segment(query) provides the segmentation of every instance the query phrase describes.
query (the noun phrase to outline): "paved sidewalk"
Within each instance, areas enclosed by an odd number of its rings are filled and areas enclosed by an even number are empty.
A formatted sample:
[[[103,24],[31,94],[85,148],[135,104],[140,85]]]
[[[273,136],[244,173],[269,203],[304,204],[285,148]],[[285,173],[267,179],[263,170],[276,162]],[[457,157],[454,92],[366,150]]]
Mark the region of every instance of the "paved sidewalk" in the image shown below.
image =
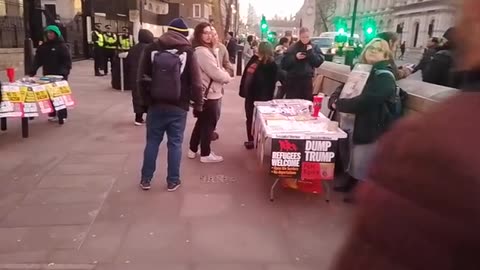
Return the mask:
[[[184,159],[182,167],[183,187],[176,193],[165,192],[165,145],[162,145],[157,176],[151,192],[139,191],[138,184],[145,132],[144,127],[134,127],[130,92],[121,93],[110,88],[109,78],[93,78],[93,61],[82,61],[74,64],[71,83],[78,106],[71,111],[67,124],[62,127],[47,122],[44,117],[31,122],[30,139],[22,139],[18,120],[9,120],[9,131],[0,134],[0,269],[48,269],[147,270],[151,269],[180,270],[258,270],[326,270],[345,235],[351,216],[351,208],[337,197],[328,205],[321,197],[288,191],[279,191],[277,201],[270,203],[268,196],[271,179],[257,164],[254,153],[243,149],[244,129],[243,101],[237,95],[239,78],[227,88],[219,130],[221,137],[214,145],[214,150],[225,157],[224,164],[204,165],[197,160]],[[188,141],[193,122],[190,118],[186,135]]]

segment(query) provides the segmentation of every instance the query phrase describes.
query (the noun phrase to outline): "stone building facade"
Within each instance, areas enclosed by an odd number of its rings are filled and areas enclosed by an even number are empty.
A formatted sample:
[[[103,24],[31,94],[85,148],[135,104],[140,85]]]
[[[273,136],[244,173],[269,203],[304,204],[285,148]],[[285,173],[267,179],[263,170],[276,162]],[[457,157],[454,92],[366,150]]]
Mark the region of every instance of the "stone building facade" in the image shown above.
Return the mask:
[[[449,1],[443,0],[358,0],[357,14],[356,33],[363,35],[362,26],[367,19],[374,19],[377,25],[378,32],[387,31],[398,32],[402,41],[406,41],[407,47],[412,48],[421,48],[425,47],[429,37],[441,37],[446,30],[455,24],[455,8]],[[337,0],[336,16],[341,17],[346,19],[349,27],[351,26],[351,21],[353,10],[353,0]]]

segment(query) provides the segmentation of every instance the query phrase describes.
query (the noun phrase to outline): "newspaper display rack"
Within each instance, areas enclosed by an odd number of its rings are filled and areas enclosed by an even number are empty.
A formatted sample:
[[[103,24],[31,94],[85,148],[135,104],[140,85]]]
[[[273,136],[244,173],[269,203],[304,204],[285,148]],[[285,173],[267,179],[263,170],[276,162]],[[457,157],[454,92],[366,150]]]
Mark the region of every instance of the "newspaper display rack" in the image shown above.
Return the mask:
[[[256,102],[254,115],[253,132],[258,157],[262,166],[269,167],[270,172],[276,179],[270,190],[270,200],[273,201],[275,196],[275,189],[280,183],[285,187],[316,194],[325,193],[326,201],[330,200],[330,183],[334,177],[336,151],[339,139],[346,138],[347,134],[338,127],[338,123],[330,120],[322,114],[317,117],[312,116],[312,102],[304,100],[275,100],[266,102]]]
[[[7,118],[22,118],[22,134],[24,138],[28,138],[28,120],[32,118],[38,117],[42,114],[48,114],[65,108],[74,106],[75,102],[73,98],[71,89],[68,82],[55,77],[45,77],[37,80],[29,79],[25,79],[16,82],[3,84],[1,89],[2,97],[0,104],[0,113],[1,125],[0,129],[4,132],[7,128]]]

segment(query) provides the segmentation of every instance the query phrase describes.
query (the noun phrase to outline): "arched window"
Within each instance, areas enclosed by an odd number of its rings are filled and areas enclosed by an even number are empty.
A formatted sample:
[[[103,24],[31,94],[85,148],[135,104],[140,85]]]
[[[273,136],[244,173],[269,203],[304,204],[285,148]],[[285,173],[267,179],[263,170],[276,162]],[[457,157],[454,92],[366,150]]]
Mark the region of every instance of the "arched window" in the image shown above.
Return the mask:
[[[430,38],[433,37],[434,30],[435,24],[435,19],[432,19],[429,25],[428,26],[428,35]]]

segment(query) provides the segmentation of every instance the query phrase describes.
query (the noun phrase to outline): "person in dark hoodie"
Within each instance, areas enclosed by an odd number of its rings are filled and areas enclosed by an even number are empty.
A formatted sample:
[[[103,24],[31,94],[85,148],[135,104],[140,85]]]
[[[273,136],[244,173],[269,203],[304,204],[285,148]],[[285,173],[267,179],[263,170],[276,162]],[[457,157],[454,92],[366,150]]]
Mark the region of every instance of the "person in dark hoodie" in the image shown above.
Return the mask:
[[[457,88],[460,86],[460,76],[455,67],[456,43],[454,39],[455,35],[455,28],[452,27],[447,30],[443,36],[444,39],[446,40],[443,45],[438,48],[437,51],[427,66],[423,74],[423,81],[429,83],[450,87]]]
[[[63,39],[60,29],[56,25],[51,25],[45,28],[46,40],[43,44],[38,47],[34,60],[33,66],[29,75],[34,77],[40,67],[43,67],[43,75],[57,75],[62,76],[67,81],[72,67],[71,54]],[[63,109],[49,114],[49,121],[55,122],[57,121],[62,125],[64,124],[64,120],[68,117],[67,109]]]
[[[472,74],[462,87],[463,91],[444,102],[433,107],[423,114],[416,114],[403,120],[381,139],[378,152],[375,158],[368,176],[369,181],[365,182],[358,191],[358,201],[351,229],[335,263],[331,270],[434,270],[480,270],[478,255],[480,248],[480,158],[478,151],[480,147],[480,130],[476,116],[480,111],[480,53],[478,49],[480,45],[480,15],[480,7],[477,0],[464,0],[458,5],[463,5],[463,11],[458,12],[460,16],[459,32],[458,69]]]
[[[245,99],[246,128],[248,140],[243,145],[249,150],[254,148],[254,140],[252,132],[252,126],[254,114],[254,103],[257,101],[268,101],[273,99],[276,83],[278,79],[278,67],[274,60],[272,46],[267,42],[261,42],[259,46],[259,50],[257,54],[253,56],[245,68],[241,81],[239,95]]]
[[[144,125],[144,120],[143,116],[147,111],[148,108],[145,105],[141,92],[141,88],[145,86],[142,82],[138,80],[139,62],[138,60],[141,59],[142,55],[145,51],[146,47],[154,42],[154,37],[153,33],[145,29],[140,29],[138,36],[139,43],[133,46],[130,50],[127,57],[125,68],[126,66],[127,81],[129,84],[126,89],[132,89],[132,102],[135,115],[135,119],[134,123],[136,126],[140,126]]]
[[[310,38],[310,31],[304,27],[300,29],[300,40],[291,46],[286,53],[282,60],[282,69],[287,72],[286,85],[286,99],[300,99],[313,100],[313,82],[312,80],[316,69],[322,64],[324,60],[322,57],[321,52],[317,51],[317,48],[312,45]]]
[[[195,111],[202,111],[203,105],[203,88],[199,65],[190,42],[187,38],[189,30],[185,22],[178,17],[169,23],[168,31],[160,37],[158,41],[148,46],[140,60],[139,80],[151,83],[150,87],[142,87],[141,91],[148,107],[147,122],[147,134],[143,165],[141,173],[141,180],[140,187],[144,190],[149,190],[156,168],[156,162],[160,145],[166,132],[168,152],[167,188],[171,193],[178,189],[181,183],[180,176],[180,167],[182,152],[182,146],[188,111],[191,101]],[[180,77],[179,85],[180,95],[178,99],[166,98],[169,93],[176,98],[178,89],[171,89],[172,84],[175,80],[168,71],[177,72],[172,75]],[[175,68],[167,70],[165,66],[167,61],[171,63],[173,58],[176,66],[179,59],[181,66],[180,70]]]

